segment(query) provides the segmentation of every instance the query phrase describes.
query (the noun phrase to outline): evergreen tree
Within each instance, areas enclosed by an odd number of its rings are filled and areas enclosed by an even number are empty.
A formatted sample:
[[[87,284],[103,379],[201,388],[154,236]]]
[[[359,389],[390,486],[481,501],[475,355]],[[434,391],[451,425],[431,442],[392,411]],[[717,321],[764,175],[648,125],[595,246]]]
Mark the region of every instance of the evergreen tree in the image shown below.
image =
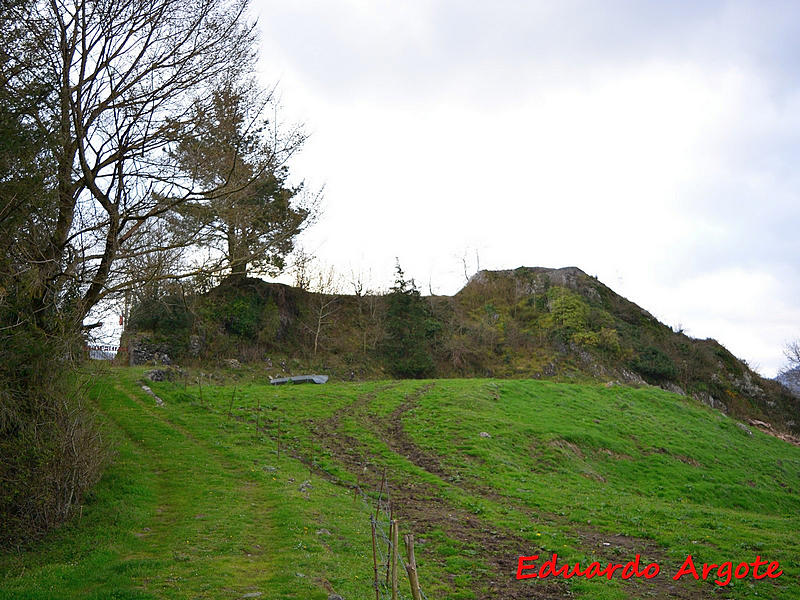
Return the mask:
[[[435,329],[435,324],[428,308],[413,280],[407,281],[398,261],[396,268],[396,276],[395,283],[387,297],[388,302],[385,326],[386,336],[381,346],[382,354],[389,372],[394,376],[400,378],[420,378],[433,375],[435,367],[430,348],[430,342]]]

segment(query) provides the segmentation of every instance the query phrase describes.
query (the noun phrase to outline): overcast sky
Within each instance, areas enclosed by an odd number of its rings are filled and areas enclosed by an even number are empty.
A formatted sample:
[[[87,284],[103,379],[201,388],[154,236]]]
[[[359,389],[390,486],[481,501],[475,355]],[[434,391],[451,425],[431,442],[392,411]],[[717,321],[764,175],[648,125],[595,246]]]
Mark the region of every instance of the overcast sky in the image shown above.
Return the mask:
[[[471,268],[501,269],[528,266],[578,266],[672,326],[682,325],[692,337],[714,337],[768,377],[783,366],[782,346],[800,333],[800,4],[796,2],[495,1],[253,0],[262,33],[261,76],[265,84],[278,84],[286,119],[303,121],[311,137],[292,169],[313,188],[325,187],[324,216],[303,238],[303,244],[341,272],[371,271],[374,286],[389,287],[396,257],[425,292],[452,294],[464,284],[463,256]]]

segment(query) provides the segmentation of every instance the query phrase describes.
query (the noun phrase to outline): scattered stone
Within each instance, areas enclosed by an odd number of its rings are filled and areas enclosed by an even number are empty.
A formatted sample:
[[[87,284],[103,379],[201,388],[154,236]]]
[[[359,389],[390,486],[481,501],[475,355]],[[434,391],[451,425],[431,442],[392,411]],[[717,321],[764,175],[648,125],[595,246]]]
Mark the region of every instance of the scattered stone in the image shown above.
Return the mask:
[[[245,594],[240,598],[256,598],[262,596],[262,592],[253,592]]]
[[[298,572],[297,573],[296,571],[295,576],[299,578],[304,578],[305,576],[305,574]]]
[[[344,600],[344,599],[341,595],[337,594],[331,594],[328,596],[328,600]]]
[[[150,387],[146,385],[142,385],[141,388],[148,394],[154,398],[157,406],[161,407],[165,406],[163,400],[154,393]]]
[[[273,473],[277,471],[277,468],[273,466],[267,465],[263,467],[264,472]]]
[[[234,358],[232,358],[224,360],[224,364],[228,367],[232,369],[237,369],[241,368],[241,364],[238,360]]]
[[[304,480],[299,487],[299,491],[305,493],[309,490],[313,488],[312,484],[311,484],[310,480]]]
[[[132,365],[157,364],[162,364],[167,365],[171,364],[171,360],[168,354],[168,347],[163,344],[156,344],[144,339],[138,339],[134,338],[129,340],[128,344]]]
[[[145,373],[145,377],[147,377],[150,381],[159,382],[166,381],[170,381],[174,378],[174,373],[170,370],[154,369]]]
[[[749,436],[753,436],[753,433],[747,426],[742,423],[737,422],[736,425]]]
[[[485,438],[490,438],[492,437],[489,433],[484,431],[485,432],[480,432],[480,437]]]
[[[324,528],[320,529],[319,529],[316,531],[316,535],[321,535],[330,536],[331,534],[332,533],[328,530]]]

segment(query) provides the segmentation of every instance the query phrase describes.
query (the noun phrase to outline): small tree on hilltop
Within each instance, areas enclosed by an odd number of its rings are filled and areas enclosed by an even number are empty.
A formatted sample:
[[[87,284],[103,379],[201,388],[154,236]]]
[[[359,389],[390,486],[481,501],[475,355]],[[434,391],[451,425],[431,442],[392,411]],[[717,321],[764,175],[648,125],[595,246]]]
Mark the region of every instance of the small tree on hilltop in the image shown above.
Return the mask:
[[[427,306],[413,280],[407,281],[398,261],[396,268],[396,276],[395,283],[387,297],[387,309],[385,325],[385,338],[381,346],[382,353],[388,369],[393,376],[400,378],[421,378],[434,374],[435,366],[430,350],[430,340],[435,330],[434,323]]]

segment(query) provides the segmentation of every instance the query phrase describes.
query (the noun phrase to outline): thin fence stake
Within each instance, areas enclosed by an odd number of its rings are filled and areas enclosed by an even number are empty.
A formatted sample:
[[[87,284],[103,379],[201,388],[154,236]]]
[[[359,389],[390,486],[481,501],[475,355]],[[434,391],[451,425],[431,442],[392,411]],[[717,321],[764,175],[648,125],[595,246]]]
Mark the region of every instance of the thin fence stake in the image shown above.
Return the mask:
[[[375,519],[377,520],[379,515],[380,507],[381,500],[384,488],[386,477],[386,468],[384,468],[383,472],[380,486],[378,499],[376,507]]]
[[[389,507],[390,511],[389,514],[390,532],[388,544],[387,558],[386,563],[386,577],[385,581],[388,586],[389,581],[391,566],[391,560],[393,545],[394,544],[392,536],[392,527],[394,526],[393,511],[393,506],[389,503]]]
[[[411,591],[414,600],[421,600],[418,577],[414,552],[414,538],[413,534],[406,534],[404,537],[407,549],[408,561],[406,568],[408,574]]]
[[[232,395],[231,400],[229,406],[228,416],[228,420],[231,418],[232,414],[232,408],[234,401],[236,391],[236,387],[235,385]]]
[[[376,600],[380,600],[379,594],[378,579],[377,555],[376,536],[376,524],[375,520],[371,520],[372,538],[373,559],[374,577],[374,584],[375,594]]]
[[[398,554],[398,529],[399,529],[397,520],[391,520],[391,524],[390,528],[391,534],[391,572],[392,600],[397,600],[398,592],[398,574],[397,570]]]

